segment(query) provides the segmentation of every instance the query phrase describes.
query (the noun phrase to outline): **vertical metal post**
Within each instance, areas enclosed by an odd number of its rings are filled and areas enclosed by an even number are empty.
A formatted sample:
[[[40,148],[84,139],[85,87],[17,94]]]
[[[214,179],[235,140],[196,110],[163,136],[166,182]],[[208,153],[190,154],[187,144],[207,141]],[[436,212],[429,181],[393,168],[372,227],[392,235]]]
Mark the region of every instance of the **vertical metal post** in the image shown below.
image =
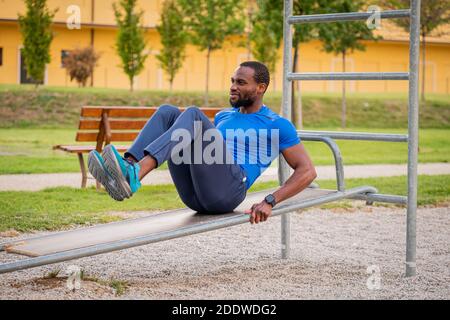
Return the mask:
[[[408,132],[409,136],[408,143],[408,191],[407,214],[406,247],[406,270],[405,275],[408,277],[416,275],[416,221],[417,199],[417,172],[418,150],[418,128],[419,108],[418,85],[418,77],[420,36],[420,0],[411,0],[410,6],[411,10],[410,23],[410,41],[409,74],[409,99],[408,122]]]
[[[282,109],[282,116],[291,121],[291,107],[292,87],[290,81],[287,77],[288,73],[292,71],[292,29],[288,21],[289,17],[292,16],[293,7],[292,0],[284,0],[283,38],[284,47],[283,56],[283,86]],[[290,248],[290,213],[284,213],[281,217],[281,255],[283,259],[289,258]],[[280,185],[286,182],[289,176],[289,168],[285,160],[282,155],[280,155],[278,172]]]

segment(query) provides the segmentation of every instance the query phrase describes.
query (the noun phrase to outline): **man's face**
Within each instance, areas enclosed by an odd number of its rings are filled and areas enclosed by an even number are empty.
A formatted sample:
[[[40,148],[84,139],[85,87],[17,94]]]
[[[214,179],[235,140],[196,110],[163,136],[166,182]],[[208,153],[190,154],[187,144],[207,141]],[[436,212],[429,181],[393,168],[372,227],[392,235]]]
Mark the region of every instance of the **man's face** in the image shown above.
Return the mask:
[[[247,67],[239,67],[235,72],[231,78],[230,97],[229,101],[231,105],[236,108],[243,107],[248,107],[252,105],[258,98],[264,94],[266,86],[265,84],[258,84],[254,79],[254,69]]]

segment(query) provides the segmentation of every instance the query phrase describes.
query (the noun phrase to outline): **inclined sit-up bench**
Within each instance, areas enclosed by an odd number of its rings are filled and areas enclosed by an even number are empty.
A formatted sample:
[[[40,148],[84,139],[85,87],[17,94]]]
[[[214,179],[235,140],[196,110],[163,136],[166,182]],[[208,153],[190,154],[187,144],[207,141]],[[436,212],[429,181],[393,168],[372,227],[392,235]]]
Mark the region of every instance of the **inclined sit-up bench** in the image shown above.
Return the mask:
[[[348,13],[302,16],[292,16],[292,0],[284,0],[284,71],[282,115],[290,120],[292,91],[291,81],[298,80],[409,80],[408,135],[326,132],[297,132],[303,141],[316,141],[325,143],[331,150],[335,159],[337,190],[326,190],[318,188],[309,188],[276,206],[273,211],[273,216],[282,215],[281,224],[282,240],[281,249],[283,258],[288,258],[290,243],[289,214],[293,211],[343,199],[361,199],[369,202],[380,201],[407,205],[406,264],[406,276],[416,275],[416,228],[417,182],[418,114],[418,60],[419,46],[420,0],[411,0],[411,9],[380,12],[380,18],[410,18],[410,42],[409,73],[292,73],[292,40],[291,25],[298,23],[327,22],[357,20],[364,20],[370,17],[372,13]],[[261,201],[272,189],[248,195],[244,202],[233,212],[221,215],[200,215],[188,209],[175,210],[146,217],[53,234],[46,236],[0,244],[0,249],[7,252],[26,255],[31,257],[13,262],[0,264],[0,273],[5,273],[138,246],[232,226],[249,222],[249,216],[243,212],[252,204]],[[408,142],[408,196],[388,195],[379,194],[373,186],[362,186],[350,189],[345,188],[342,158],[335,139],[401,142]],[[279,183],[284,183],[289,176],[289,169],[284,159],[280,156],[279,167]]]

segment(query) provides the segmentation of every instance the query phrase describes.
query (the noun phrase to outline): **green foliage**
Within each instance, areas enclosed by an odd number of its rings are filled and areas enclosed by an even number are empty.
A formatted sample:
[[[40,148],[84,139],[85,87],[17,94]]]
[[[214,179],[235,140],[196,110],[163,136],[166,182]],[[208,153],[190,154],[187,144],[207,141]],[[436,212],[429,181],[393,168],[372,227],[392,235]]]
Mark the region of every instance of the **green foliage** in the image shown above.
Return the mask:
[[[441,0],[421,0],[421,15],[420,20],[421,30],[421,34],[427,36],[435,29],[439,26],[450,22],[450,2]],[[382,3],[390,9],[410,8],[410,0],[383,0]],[[395,19],[394,22],[405,29],[405,31],[409,32],[410,22],[409,24],[409,19]]]
[[[364,22],[338,22],[336,23],[328,23],[320,24],[319,29],[319,36],[323,43],[323,49],[327,52],[338,54],[344,54],[358,50],[365,50],[365,46],[360,42],[363,40],[374,40],[378,39],[373,34],[372,30],[369,29]],[[321,2],[327,4],[320,6],[323,8],[321,13],[355,12],[361,11],[365,3],[363,0],[322,0]]]
[[[168,74],[170,84],[170,88],[172,91],[172,85],[176,74],[182,66],[185,56],[185,51],[187,40],[187,34],[184,26],[182,14],[177,4],[176,0],[165,0],[161,14],[161,24],[156,28],[161,37],[161,42],[162,46],[161,53],[157,55],[157,57],[163,70]]]
[[[207,50],[207,55],[205,105],[208,105],[209,78],[210,60],[210,56],[211,52],[222,48],[224,42],[227,37],[236,34],[240,34],[244,31],[245,21],[243,13],[243,2],[240,0],[178,0],[185,17],[185,23],[189,35],[190,41],[202,51]]]
[[[252,44],[252,53],[255,59],[265,64],[271,73],[275,71],[277,60],[278,62],[278,52],[283,34],[283,1],[279,0],[274,1],[270,0],[257,0],[258,10],[253,20],[253,27],[250,37]]]
[[[253,48],[253,54],[256,59],[266,64],[271,72],[275,71],[276,63],[278,60],[278,50],[280,46],[283,35],[283,11],[284,9],[282,0],[257,0],[258,9],[257,13],[252,21],[253,27],[251,37]],[[309,41],[316,36],[316,26],[313,24],[298,24],[294,26],[293,45],[295,48],[299,43]],[[293,2],[293,11],[295,15],[302,15],[311,14],[318,10],[319,5],[317,0],[297,0]]]
[[[144,52],[146,45],[144,37],[144,30],[140,25],[141,19],[143,15],[143,11],[136,12],[136,6],[137,0],[120,0],[118,4],[113,2],[113,7],[117,24],[119,29],[116,41],[116,49],[122,61],[122,67],[124,71],[128,76],[130,83],[130,90],[133,91],[133,78],[143,70],[145,61],[148,57]]]
[[[317,25],[307,23],[309,24],[296,24],[294,27],[293,46],[299,43],[307,42],[316,37],[316,30]],[[319,9],[319,5],[317,0],[297,0],[293,2],[293,9],[294,15],[308,15],[316,13]]]
[[[209,50],[214,51],[222,48],[225,38],[234,34],[239,34],[243,31],[244,25],[243,17],[241,11],[243,10],[242,1],[238,0],[178,0],[185,16],[185,21],[192,43],[200,48],[200,50]]]
[[[49,51],[53,36],[50,27],[53,18],[57,10],[50,12],[46,6],[46,0],[25,0],[26,7],[26,11],[25,15],[18,15],[18,19],[23,41],[23,45],[22,54],[24,58],[26,69],[28,74],[34,81],[36,86],[44,81],[45,67],[51,60],[50,51]]]

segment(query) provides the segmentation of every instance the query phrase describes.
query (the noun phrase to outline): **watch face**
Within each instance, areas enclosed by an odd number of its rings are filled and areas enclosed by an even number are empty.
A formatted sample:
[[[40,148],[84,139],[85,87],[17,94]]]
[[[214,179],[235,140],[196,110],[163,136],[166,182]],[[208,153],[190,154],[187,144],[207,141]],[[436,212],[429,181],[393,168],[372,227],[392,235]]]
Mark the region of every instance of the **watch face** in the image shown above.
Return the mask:
[[[275,199],[273,195],[271,194],[267,196],[266,195],[265,200],[266,202],[272,205],[272,208],[275,204]]]

